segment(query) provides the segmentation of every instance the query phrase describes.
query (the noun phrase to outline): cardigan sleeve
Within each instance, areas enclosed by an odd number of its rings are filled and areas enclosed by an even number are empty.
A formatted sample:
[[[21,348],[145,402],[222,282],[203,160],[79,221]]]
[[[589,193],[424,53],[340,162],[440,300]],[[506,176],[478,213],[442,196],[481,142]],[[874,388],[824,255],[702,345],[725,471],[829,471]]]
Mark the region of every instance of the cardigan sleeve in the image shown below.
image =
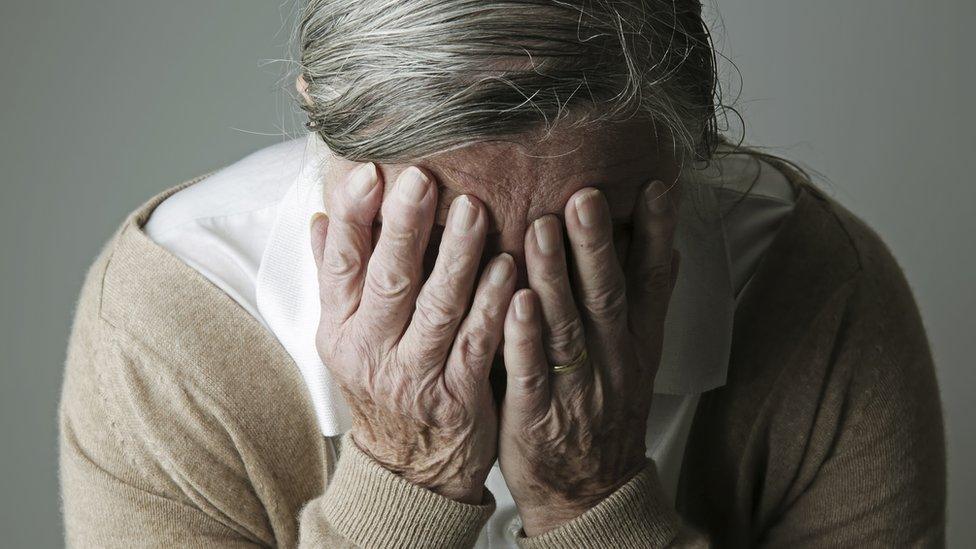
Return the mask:
[[[495,506],[489,492],[484,505],[462,504],[413,485],[383,469],[351,444],[345,446],[331,476],[321,435],[301,422],[282,417],[269,439],[249,424],[259,421],[235,405],[237,399],[252,399],[251,409],[273,408],[279,404],[264,401],[263,394],[236,390],[239,397],[230,396],[214,379],[201,378],[195,368],[175,367],[110,326],[94,334],[82,322],[73,337],[60,409],[60,469],[67,544],[73,547],[447,547],[471,546]]]
[[[280,522],[266,511],[260,490],[250,481],[245,460],[238,455],[235,444],[224,425],[228,418],[214,404],[214,397],[189,379],[184,383],[168,374],[168,366],[119,342],[97,341],[100,336],[73,334],[60,404],[60,480],[67,546],[74,547],[167,547],[192,546],[241,547],[265,546],[290,540],[287,531],[275,532]]]
[[[820,417],[836,417],[836,426],[814,431],[807,444],[807,455],[822,455],[809,470],[800,473],[791,497],[779,507],[778,519],[756,537],[771,546],[900,546],[944,547],[946,483],[944,427],[935,370],[922,320],[908,283],[889,251],[871,232],[862,241],[862,265],[830,355],[829,376],[821,397]]]
[[[334,477],[323,495],[309,503],[302,512],[301,537],[303,547],[471,547],[495,508],[494,499],[489,491],[485,489],[485,499],[481,505],[471,505],[457,502],[410,483],[379,465],[359,449],[349,436],[344,436]]]
[[[553,530],[534,537],[519,537],[518,542],[523,549],[557,549],[571,547],[612,547],[622,549],[634,549],[676,547],[704,547],[708,545],[706,537],[682,521],[662,487],[653,461],[649,459],[645,469],[599,504],[573,520]]]

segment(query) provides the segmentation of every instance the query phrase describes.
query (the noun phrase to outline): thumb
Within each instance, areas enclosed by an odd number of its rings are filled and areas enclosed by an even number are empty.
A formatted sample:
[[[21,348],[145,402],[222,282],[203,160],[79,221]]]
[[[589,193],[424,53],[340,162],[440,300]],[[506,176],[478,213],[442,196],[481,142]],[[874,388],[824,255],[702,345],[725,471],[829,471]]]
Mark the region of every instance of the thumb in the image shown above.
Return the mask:
[[[316,212],[312,217],[310,222],[311,238],[311,243],[312,251],[316,267],[320,266],[323,259],[326,240],[328,230],[329,220],[328,216],[324,213],[320,212]]]

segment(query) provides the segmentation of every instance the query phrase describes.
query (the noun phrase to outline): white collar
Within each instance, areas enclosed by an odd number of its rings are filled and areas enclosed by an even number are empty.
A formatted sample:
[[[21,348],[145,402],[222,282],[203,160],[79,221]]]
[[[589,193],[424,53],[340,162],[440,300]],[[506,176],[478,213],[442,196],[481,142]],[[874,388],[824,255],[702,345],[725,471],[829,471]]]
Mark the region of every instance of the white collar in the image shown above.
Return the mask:
[[[724,385],[729,359],[735,302],[727,244],[717,199],[711,185],[689,184],[690,178],[682,178],[683,199],[681,204],[675,246],[681,255],[681,264],[666,323],[662,363],[655,382],[654,393],[673,394],[696,394]],[[282,200],[258,272],[255,292],[258,309],[265,322],[297,364],[306,383],[323,435],[330,436],[341,434],[351,428],[351,419],[343,397],[319,358],[314,343],[320,311],[317,279],[311,251],[309,223],[313,213],[325,210],[321,169],[331,153],[315,134],[309,134],[306,158],[296,180]]]

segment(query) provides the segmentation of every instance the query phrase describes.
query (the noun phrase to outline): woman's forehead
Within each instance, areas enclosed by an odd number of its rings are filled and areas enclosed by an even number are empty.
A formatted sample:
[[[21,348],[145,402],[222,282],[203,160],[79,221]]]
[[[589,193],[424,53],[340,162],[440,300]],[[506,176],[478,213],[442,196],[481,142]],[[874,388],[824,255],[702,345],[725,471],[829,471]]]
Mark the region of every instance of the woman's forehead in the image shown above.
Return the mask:
[[[483,202],[496,224],[521,223],[551,212],[560,216],[569,197],[580,188],[591,186],[604,190],[614,218],[629,218],[636,194],[643,184],[655,179],[672,180],[677,168],[658,151],[651,126],[633,123],[596,131],[563,134],[534,145],[519,143],[480,143],[432,156],[419,163],[434,174],[439,184],[438,222],[443,223],[452,200],[460,194],[473,195]],[[388,183],[406,166],[391,167]]]
[[[444,177],[439,173],[438,222],[443,224],[451,203],[459,194],[473,195],[483,202],[492,217],[499,221],[503,218],[508,221],[520,220],[529,221],[546,214],[562,216],[565,204],[573,193],[584,187],[595,187],[603,191],[610,205],[611,213],[614,218],[629,218],[632,205],[637,193],[644,183],[649,183],[654,177],[642,159],[636,159],[626,164],[583,173],[568,174],[563,176],[524,177],[476,179]]]

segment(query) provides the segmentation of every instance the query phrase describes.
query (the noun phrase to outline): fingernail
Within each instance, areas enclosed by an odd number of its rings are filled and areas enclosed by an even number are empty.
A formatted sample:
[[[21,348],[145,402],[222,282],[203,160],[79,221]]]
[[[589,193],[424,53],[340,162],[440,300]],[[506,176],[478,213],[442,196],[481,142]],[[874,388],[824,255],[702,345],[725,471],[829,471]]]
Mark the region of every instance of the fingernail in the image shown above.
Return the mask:
[[[313,230],[317,229],[320,223],[327,219],[327,215],[322,212],[315,212],[312,216],[310,222],[310,228]]]
[[[514,263],[512,258],[507,252],[499,255],[493,263],[489,273],[489,282],[495,286],[503,286],[511,276],[513,271]]]
[[[455,233],[459,234],[468,231],[475,223],[477,216],[477,209],[467,196],[461,195],[455,199],[450,211],[451,221],[451,225]]]
[[[653,181],[645,191],[644,196],[645,203],[652,214],[662,214],[667,212],[669,204],[669,198],[667,194],[667,190],[662,181]]]
[[[375,186],[377,181],[375,164],[369,162],[358,167],[353,173],[347,187],[349,195],[354,199],[360,200],[366,197]]]
[[[418,203],[422,200],[426,193],[427,187],[427,178],[420,170],[415,167],[409,167],[399,176],[397,184],[397,192],[404,200],[410,203]]]
[[[529,292],[525,292],[523,291],[518,294],[515,299],[515,308],[516,318],[520,321],[526,321],[530,320],[533,314],[534,305]]]
[[[591,189],[575,198],[574,203],[580,223],[585,227],[595,227],[599,222],[602,211],[600,207],[599,198],[600,191],[596,189]]]
[[[551,216],[546,216],[536,220],[533,224],[536,241],[541,252],[546,255],[551,255],[556,252],[560,237],[555,218]]]

